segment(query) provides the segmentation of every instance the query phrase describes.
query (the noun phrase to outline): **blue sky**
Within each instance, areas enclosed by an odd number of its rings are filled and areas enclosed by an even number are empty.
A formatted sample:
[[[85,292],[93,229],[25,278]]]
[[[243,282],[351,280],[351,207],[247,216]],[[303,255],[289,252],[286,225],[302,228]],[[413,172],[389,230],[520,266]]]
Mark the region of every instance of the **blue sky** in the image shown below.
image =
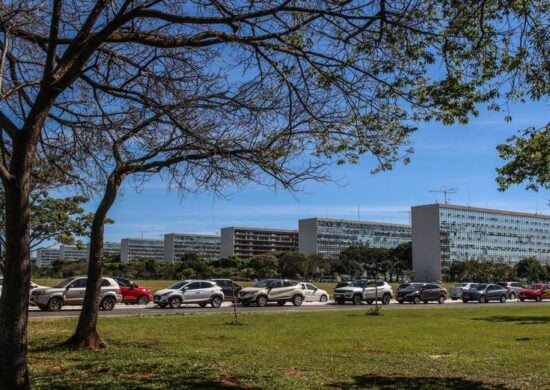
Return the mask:
[[[505,123],[503,119],[506,114],[483,111],[467,125],[444,126],[439,124],[422,124],[412,138],[415,153],[409,165],[398,165],[392,171],[371,175],[370,171],[376,164],[367,157],[357,166],[334,166],[330,171],[338,183],[304,183],[302,192],[292,194],[282,191],[274,192],[266,188],[254,186],[242,189],[227,189],[225,198],[217,198],[208,193],[184,195],[167,191],[165,183],[158,179],[150,181],[138,193],[125,184],[123,192],[111,210],[110,216],[116,223],[106,227],[106,241],[115,241],[128,237],[160,238],[163,234],[173,232],[218,233],[222,226],[246,226],[296,229],[298,219],[317,216],[335,218],[356,219],[359,211],[362,220],[408,223],[407,211],[414,205],[443,202],[443,194],[428,192],[446,186],[460,189],[457,194],[449,195],[449,203],[546,214],[550,214],[548,191],[534,192],[524,190],[524,186],[515,186],[504,193],[497,190],[495,167],[502,165],[495,147],[518,130],[531,126],[542,127],[550,118],[548,105],[541,102],[510,106],[509,113],[513,118],[512,123]],[[92,212],[97,204],[97,200],[92,200],[86,207]]]

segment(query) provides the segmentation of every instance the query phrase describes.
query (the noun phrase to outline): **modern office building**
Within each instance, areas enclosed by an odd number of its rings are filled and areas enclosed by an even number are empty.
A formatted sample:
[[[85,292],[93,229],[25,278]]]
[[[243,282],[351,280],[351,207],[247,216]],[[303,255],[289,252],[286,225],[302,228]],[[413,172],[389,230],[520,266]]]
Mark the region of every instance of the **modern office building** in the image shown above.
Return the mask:
[[[127,262],[142,258],[154,259],[159,260],[164,258],[164,240],[160,239],[129,238],[128,238],[126,238],[121,240],[121,262]]]
[[[89,254],[89,244],[82,247],[79,247],[75,245],[60,245],[59,252],[59,257],[66,261],[73,261],[88,260]]]
[[[221,229],[221,257],[234,256],[245,258],[270,252],[298,251],[298,231],[294,230],[260,228],[242,227],[227,227]]]
[[[411,228],[409,225],[378,222],[321,218],[311,218],[299,220],[299,252],[305,254],[319,254],[326,258],[337,258],[341,251],[352,246],[360,246],[390,248],[395,247],[403,243],[411,241]]]
[[[107,257],[116,257],[121,255],[121,244],[119,241],[118,243],[114,242],[104,242],[104,256]]]
[[[36,252],[36,267],[42,267],[49,266],[52,262],[60,258],[60,248],[38,248]]]
[[[35,263],[37,267],[41,267],[48,266],[55,260],[74,261],[87,260],[89,253],[89,246],[87,245],[81,248],[80,248],[75,245],[65,245],[61,244],[58,248],[38,248],[36,252],[36,261]]]
[[[443,204],[432,204],[412,207],[412,240],[413,268],[419,281],[430,281],[441,280],[453,262],[458,261],[473,260],[508,263],[512,265],[527,257],[537,258],[543,263],[550,263],[550,216],[543,215]]]
[[[184,255],[193,254],[206,260],[214,260],[220,257],[221,236],[217,235],[195,234],[183,233],[172,233],[164,235],[164,259],[170,262],[181,259]]]

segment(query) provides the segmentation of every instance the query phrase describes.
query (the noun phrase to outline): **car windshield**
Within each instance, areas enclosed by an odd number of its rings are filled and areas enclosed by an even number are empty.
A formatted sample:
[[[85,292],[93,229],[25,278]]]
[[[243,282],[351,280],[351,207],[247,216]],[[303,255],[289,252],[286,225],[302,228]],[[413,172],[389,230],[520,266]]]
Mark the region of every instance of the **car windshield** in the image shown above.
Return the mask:
[[[542,285],[538,284],[532,284],[534,285],[529,285],[525,288],[530,289],[541,289],[542,287]]]
[[[73,278],[67,278],[55,286],[53,287],[56,288],[63,288],[67,286],[69,284],[75,279]]]
[[[370,283],[366,281],[362,280],[356,280],[350,285],[353,287],[363,287]]]
[[[253,287],[262,288],[266,287],[274,281],[271,279],[267,279],[265,280],[261,280],[257,282],[256,283]]]
[[[472,284],[470,288],[470,289],[481,290],[485,289],[487,285],[488,284]]]
[[[176,290],[181,288],[190,282],[187,280],[183,280],[167,288],[168,289]]]
[[[458,283],[453,286],[458,288],[461,287],[465,287],[466,285],[466,283]]]

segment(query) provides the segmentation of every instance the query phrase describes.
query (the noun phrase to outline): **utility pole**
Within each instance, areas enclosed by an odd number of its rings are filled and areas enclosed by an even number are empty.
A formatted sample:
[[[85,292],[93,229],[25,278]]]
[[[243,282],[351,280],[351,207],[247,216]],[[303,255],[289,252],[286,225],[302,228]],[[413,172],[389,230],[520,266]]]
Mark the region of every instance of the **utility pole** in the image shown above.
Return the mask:
[[[459,189],[457,188],[448,188],[445,186],[438,190],[431,190],[428,192],[433,193],[443,193],[444,195],[444,204],[448,204],[447,194],[453,194],[458,193]]]

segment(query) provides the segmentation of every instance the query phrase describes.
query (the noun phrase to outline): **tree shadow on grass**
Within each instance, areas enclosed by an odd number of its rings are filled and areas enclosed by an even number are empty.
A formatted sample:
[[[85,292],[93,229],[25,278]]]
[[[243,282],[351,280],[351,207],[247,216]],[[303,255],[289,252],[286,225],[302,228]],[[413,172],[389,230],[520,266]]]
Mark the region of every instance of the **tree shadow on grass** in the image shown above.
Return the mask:
[[[541,324],[550,323],[550,316],[490,316],[492,317],[473,318],[473,320],[482,321],[493,322],[506,322],[519,323],[520,325],[537,324]]]
[[[374,389],[395,390],[399,389],[416,390],[447,390],[469,390],[473,389],[484,390],[496,390],[509,389],[505,385],[499,384],[488,384],[483,382],[458,378],[417,377],[381,376],[373,376],[368,375],[354,377],[352,383],[345,382],[328,384],[326,387],[336,389]]]

